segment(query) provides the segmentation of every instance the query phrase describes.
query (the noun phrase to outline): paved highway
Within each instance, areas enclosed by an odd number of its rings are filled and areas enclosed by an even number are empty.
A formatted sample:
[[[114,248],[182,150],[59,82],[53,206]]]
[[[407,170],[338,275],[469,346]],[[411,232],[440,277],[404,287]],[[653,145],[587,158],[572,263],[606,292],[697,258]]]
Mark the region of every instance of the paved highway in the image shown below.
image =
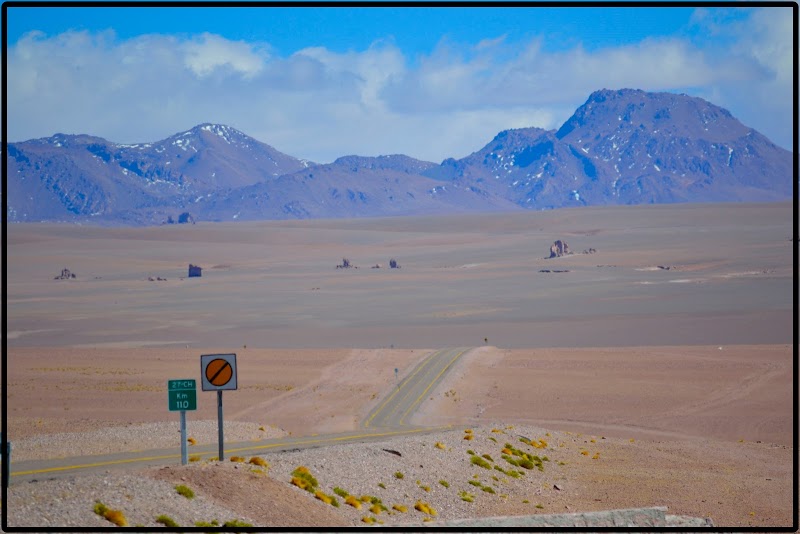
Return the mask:
[[[399,435],[421,434],[439,431],[450,427],[431,427],[411,426],[407,422],[414,412],[457,361],[470,348],[441,349],[430,354],[421,362],[370,412],[359,430],[345,433],[297,437],[289,437],[249,442],[226,443],[224,447],[225,457],[263,454],[269,452],[319,447],[345,443],[379,441]],[[180,464],[180,447],[175,448],[91,456],[14,462],[12,450],[11,484],[27,481],[99,472],[114,468],[124,468]],[[191,455],[206,459],[218,456],[218,443],[192,446]]]
[[[459,348],[455,349],[444,349],[434,352],[423,360],[370,414],[362,424],[366,428],[376,427],[387,428],[405,427],[407,420],[431,391],[435,387],[460,356],[467,352],[470,348]]]

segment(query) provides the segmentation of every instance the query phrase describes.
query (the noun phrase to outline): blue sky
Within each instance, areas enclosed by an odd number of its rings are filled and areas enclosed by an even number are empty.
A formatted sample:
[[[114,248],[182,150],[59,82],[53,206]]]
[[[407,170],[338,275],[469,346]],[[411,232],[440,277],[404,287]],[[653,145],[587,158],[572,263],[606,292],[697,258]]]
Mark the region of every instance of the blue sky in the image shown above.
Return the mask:
[[[197,7],[126,8],[8,7],[8,130],[10,142],[62,133],[88,133],[121,143],[156,141],[206,121],[230,125],[286,153],[323,163],[345,154],[373,155],[399,153],[437,162],[447,157],[463,157],[480,148],[502,129],[532,126],[557,129],[596,89],[629,87],[654,91],[684,92],[718,104],[786,149],[792,146],[792,12],[790,8],[596,7],[376,7],[358,8]]]

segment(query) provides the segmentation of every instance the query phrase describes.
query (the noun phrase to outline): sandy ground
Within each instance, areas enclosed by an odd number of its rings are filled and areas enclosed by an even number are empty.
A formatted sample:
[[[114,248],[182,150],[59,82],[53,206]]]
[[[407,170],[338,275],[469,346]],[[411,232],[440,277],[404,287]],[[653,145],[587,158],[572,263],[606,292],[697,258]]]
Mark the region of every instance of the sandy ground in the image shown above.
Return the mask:
[[[599,444],[605,436],[632,446],[601,450],[603,462],[588,462],[573,474],[584,489],[576,505],[598,508],[668,505],[671,513],[711,516],[718,525],[765,526],[790,524],[792,505],[792,208],[791,204],[640,207],[461,217],[339,221],[300,221],[114,229],[18,224],[8,228],[8,390],[3,404],[12,441],[37,435],[178,418],[167,410],[166,380],[199,377],[201,353],[237,352],[240,390],[224,394],[226,419],[276,426],[296,435],[352,429],[394,383],[394,367],[402,378],[429,350],[449,346],[477,346],[423,405],[416,424],[519,422],[573,433]],[[215,419],[215,394],[198,392],[198,409],[190,418]],[[550,260],[544,258],[554,239],[566,239],[576,255]],[[189,262],[204,266],[203,278],[184,278]],[[52,280],[65,266],[78,275],[74,280]],[[360,269],[334,269],[345,256]],[[393,256],[402,269],[385,268]],[[540,269],[570,271],[540,274]]]
[[[8,228],[8,346],[160,347],[363,348],[432,348],[489,344],[505,348],[766,344],[792,343],[792,206],[788,204],[593,208],[507,215],[183,225],[130,229],[115,229],[49,225],[13,225]],[[576,254],[556,259],[544,259],[555,239],[564,239]],[[186,278],[189,262],[204,268],[202,278]],[[53,280],[65,267],[77,275],[73,280]],[[345,256],[359,269],[335,269]],[[390,258],[397,259],[401,269],[387,269]]]

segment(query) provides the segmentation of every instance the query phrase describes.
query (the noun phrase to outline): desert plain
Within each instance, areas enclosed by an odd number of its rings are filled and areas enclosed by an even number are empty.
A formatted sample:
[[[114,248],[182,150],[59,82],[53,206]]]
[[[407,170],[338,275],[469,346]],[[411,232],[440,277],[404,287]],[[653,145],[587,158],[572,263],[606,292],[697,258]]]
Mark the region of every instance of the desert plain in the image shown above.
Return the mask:
[[[160,422],[178,422],[165,403],[167,379],[200,377],[200,354],[237,353],[239,389],[225,395],[226,421],[296,436],[355,430],[380,400],[430,352],[445,347],[471,347],[423,403],[411,423],[423,426],[529,425],[608,444],[598,459],[571,466],[571,511],[667,505],[671,513],[712,518],[717,527],[788,527],[795,519],[793,408],[794,326],[793,206],[788,203],[608,207],[515,213],[372,219],[205,223],[139,228],[108,228],[84,225],[24,224],[7,226],[6,397],[2,400],[8,435],[18,460],[68,455],[65,451],[32,446],[38,438]],[[477,515],[537,513],[529,508],[500,500],[473,512]],[[216,417],[214,393],[198,392],[198,408],[189,418],[206,422]],[[565,240],[574,254],[548,259],[551,244]],[[108,452],[141,448],[140,443],[107,443]],[[203,267],[202,277],[187,277],[189,263]],[[66,267],[75,278],[55,279]],[[339,269],[345,257],[355,268]]]

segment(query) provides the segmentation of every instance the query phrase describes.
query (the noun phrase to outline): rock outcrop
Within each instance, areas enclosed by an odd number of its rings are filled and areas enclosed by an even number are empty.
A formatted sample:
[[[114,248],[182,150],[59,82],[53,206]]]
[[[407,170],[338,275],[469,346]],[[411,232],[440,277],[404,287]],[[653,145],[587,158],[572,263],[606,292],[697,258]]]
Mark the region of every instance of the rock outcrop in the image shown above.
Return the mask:
[[[61,273],[61,274],[53,278],[56,280],[71,279],[77,278],[75,274],[70,272],[68,268],[64,268]]]
[[[550,248],[550,254],[548,258],[560,257],[572,254],[567,243],[561,240],[556,240]]]

